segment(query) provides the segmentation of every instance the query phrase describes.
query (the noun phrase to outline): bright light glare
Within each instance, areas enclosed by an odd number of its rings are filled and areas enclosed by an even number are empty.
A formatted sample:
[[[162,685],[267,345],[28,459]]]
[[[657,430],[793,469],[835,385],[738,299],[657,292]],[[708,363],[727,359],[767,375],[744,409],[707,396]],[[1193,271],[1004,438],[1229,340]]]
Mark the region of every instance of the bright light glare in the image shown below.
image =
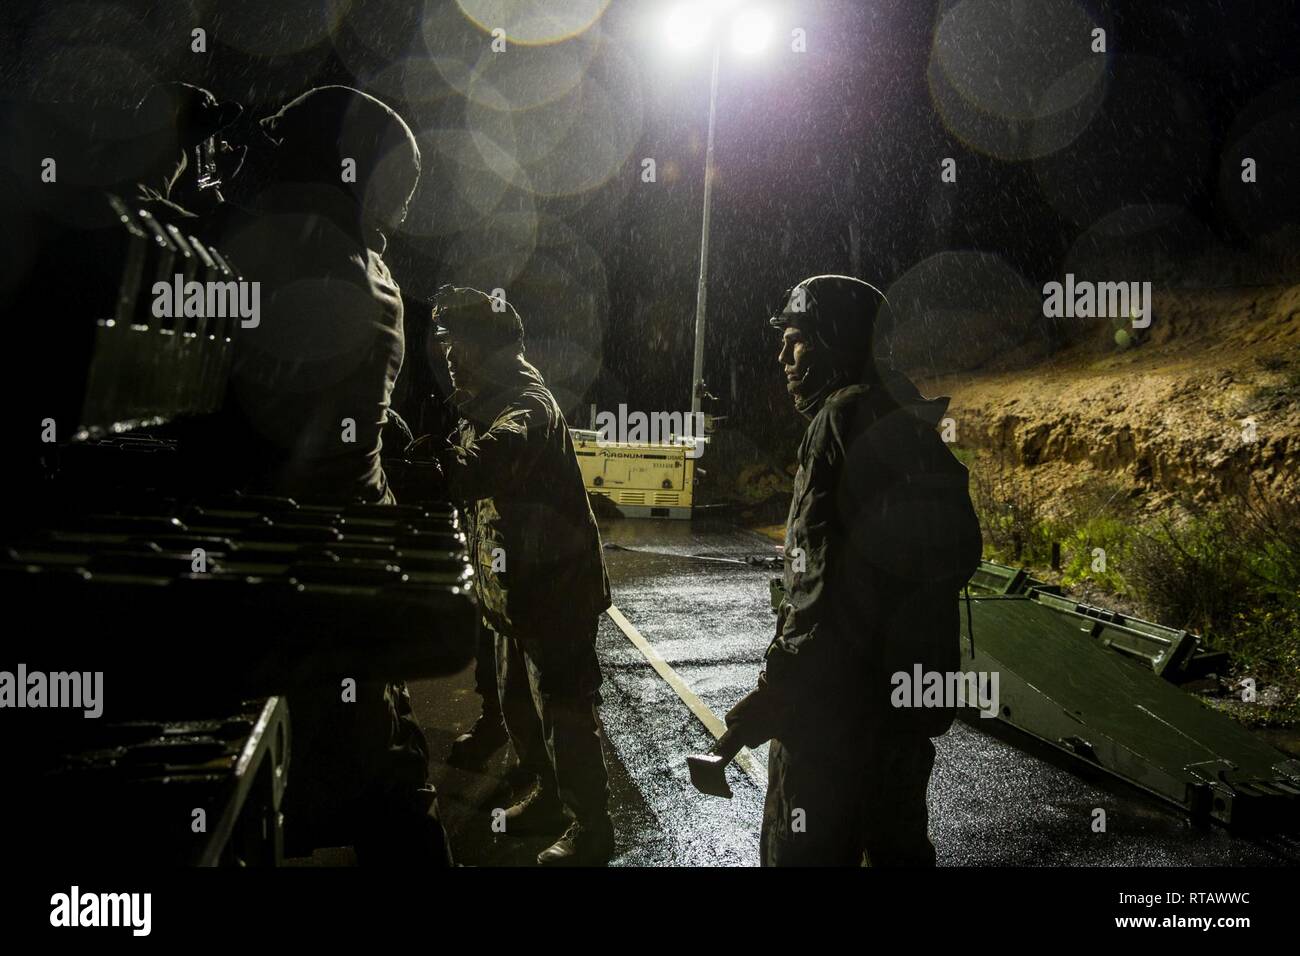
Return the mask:
[[[761,10],[747,10],[738,14],[732,26],[732,40],[734,49],[740,54],[751,55],[762,51],[767,45],[771,37],[773,26],[771,18]]]
[[[711,25],[710,13],[701,2],[683,2],[673,6],[668,14],[665,25],[665,33],[668,44],[674,49],[684,51],[698,46],[708,36]]]

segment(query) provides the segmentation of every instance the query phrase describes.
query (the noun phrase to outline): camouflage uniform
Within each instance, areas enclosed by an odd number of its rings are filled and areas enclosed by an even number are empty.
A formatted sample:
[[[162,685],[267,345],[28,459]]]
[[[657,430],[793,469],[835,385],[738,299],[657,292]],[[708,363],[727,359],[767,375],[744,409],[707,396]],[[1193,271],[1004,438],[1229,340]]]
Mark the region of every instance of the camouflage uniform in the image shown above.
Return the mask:
[[[522,767],[536,774],[544,790],[557,793],[568,815],[581,823],[606,813],[607,781],[594,706],[601,679],[595,648],[597,619],[611,603],[599,532],[586,495],[571,437],[561,411],[537,370],[517,354],[496,367],[493,384],[460,407],[462,419],[455,445],[441,460],[452,499],[467,502],[478,593],[485,624],[495,633],[497,686],[506,726]]]

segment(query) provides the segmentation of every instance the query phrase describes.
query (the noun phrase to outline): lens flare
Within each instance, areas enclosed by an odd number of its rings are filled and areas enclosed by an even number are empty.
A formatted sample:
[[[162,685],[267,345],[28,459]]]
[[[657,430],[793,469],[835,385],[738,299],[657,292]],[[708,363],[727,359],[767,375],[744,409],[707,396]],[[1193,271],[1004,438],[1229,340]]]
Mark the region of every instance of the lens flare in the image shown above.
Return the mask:
[[[1098,111],[1106,93],[1107,54],[1093,51],[1094,20],[1072,0],[1047,0],[1027,6],[1009,0],[963,1],[945,11],[935,31],[927,77],[933,103],[949,131],[972,148],[1005,160],[1024,160],[1051,154],[1071,144],[1086,129]]]
[[[600,18],[609,4],[609,0],[457,0],[457,4],[464,15],[487,34],[497,29],[503,31],[507,42],[525,46],[545,45],[572,38],[590,29]]]

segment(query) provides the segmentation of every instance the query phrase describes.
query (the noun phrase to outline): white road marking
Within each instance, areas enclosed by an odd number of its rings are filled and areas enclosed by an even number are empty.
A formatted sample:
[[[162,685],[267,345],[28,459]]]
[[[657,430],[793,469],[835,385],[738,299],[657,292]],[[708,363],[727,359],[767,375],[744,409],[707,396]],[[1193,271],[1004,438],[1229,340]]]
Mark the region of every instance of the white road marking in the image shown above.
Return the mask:
[[[616,606],[612,605],[606,610],[611,619],[715,738],[720,738],[726,730],[725,724],[656,651]],[[765,792],[767,787],[767,773],[748,748],[742,748],[734,761],[752,782]]]

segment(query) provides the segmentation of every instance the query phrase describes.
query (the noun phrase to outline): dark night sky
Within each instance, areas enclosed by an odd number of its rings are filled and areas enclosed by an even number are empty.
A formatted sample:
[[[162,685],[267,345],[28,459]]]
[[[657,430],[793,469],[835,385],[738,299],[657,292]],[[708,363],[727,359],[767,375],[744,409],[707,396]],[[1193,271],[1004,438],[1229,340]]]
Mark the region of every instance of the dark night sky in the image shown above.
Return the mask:
[[[1295,172],[1300,141],[1299,3],[1159,3],[1082,0],[928,3],[917,0],[787,0],[769,4],[776,23],[773,48],[750,61],[724,55],[720,90],[706,378],[721,400],[713,409],[753,436],[797,428],[773,362],[775,341],[764,320],[784,289],[810,273],[856,271],[917,313],[1001,306],[1065,272],[1082,238],[1118,252],[1156,237],[1178,256],[1193,256],[1213,241],[1244,247],[1299,219]],[[155,80],[199,82],[263,115],[308,86],[341,81],[369,90],[398,109],[421,138],[426,170],[406,234],[395,236],[386,257],[405,293],[416,301],[444,282],[503,287],[526,319],[532,355],[581,425],[587,400],[645,410],[685,408],[689,387],[709,68],[707,51],[673,60],[663,54],[658,30],[666,3],[612,0],[595,26],[567,42],[509,49],[485,66],[489,37],[450,2],[251,0],[36,4],[7,0],[0,11],[4,123],[104,124]],[[1260,164],[1258,188],[1244,194],[1234,179],[1244,142]],[[4,193],[20,196],[22,172],[11,149]],[[1107,54],[1087,50],[1093,25],[1107,29]],[[208,29],[208,53],[189,51],[190,29]],[[940,183],[942,158],[957,159],[958,183]],[[807,53],[789,50],[793,27],[807,31]],[[657,163],[658,182],[641,182],[641,161]]]

